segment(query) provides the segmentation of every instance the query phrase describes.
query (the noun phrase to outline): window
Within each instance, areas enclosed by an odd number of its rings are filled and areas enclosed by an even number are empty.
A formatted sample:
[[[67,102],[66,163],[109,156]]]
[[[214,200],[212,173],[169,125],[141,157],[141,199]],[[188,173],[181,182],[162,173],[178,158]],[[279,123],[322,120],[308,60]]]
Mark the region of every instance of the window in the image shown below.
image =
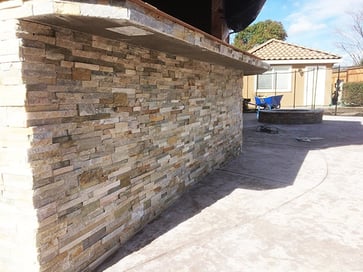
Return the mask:
[[[257,91],[266,92],[276,92],[274,91],[282,92],[286,92],[290,91],[291,81],[291,67],[289,66],[274,66],[268,71],[260,75],[257,75]]]

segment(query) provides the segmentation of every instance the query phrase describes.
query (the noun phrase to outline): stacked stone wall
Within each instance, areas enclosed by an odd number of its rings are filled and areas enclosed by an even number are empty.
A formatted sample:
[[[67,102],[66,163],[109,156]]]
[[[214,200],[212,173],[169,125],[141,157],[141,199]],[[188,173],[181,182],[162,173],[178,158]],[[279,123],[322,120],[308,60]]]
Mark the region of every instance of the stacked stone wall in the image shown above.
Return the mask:
[[[16,37],[18,59],[14,61],[2,58],[2,80],[8,80],[6,69],[14,69],[16,81],[0,92],[11,100],[15,94],[20,92],[23,96],[15,107],[5,103],[0,105],[1,129],[6,131],[6,141],[2,141],[1,152],[10,152],[15,161],[12,165],[21,173],[29,173],[19,180],[14,176],[9,177],[2,167],[0,185],[0,205],[7,205],[10,210],[18,203],[18,196],[8,195],[13,186],[16,195],[26,195],[26,209],[22,212],[34,226],[25,226],[26,232],[32,232],[34,238],[25,245],[36,248],[37,261],[29,261],[28,271],[78,271],[93,267],[117,248],[166,208],[191,185],[232,157],[239,154],[242,142],[242,123],[240,95],[242,80],[242,72],[220,66],[133,46],[126,43],[61,28],[57,28],[20,20]],[[24,143],[19,153],[9,149],[17,145],[12,143],[20,138]],[[16,237],[22,229],[3,230],[1,234]],[[13,222],[18,226],[22,224],[23,220],[20,216]],[[6,156],[0,156],[2,166],[6,166]],[[1,251],[9,245],[3,244]],[[2,258],[3,263],[11,262]]]

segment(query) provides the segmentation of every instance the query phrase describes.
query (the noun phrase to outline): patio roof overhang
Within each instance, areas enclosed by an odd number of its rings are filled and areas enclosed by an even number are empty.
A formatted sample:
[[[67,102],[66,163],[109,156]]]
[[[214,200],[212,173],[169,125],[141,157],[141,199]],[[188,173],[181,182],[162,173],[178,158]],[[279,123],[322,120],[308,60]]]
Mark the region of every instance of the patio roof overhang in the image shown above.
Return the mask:
[[[97,4],[78,1],[46,0],[42,1],[30,0],[17,7],[16,18],[43,24],[62,27],[115,40],[123,41],[130,44],[206,62],[244,71],[245,75],[262,73],[268,69],[269,65],[250,53],[244,52],[224,42],[157,9],[139,0],[114,1],[113,4]],[[0,13],[2,18],[11,18],[12,14],[7,13],[5,8]]]

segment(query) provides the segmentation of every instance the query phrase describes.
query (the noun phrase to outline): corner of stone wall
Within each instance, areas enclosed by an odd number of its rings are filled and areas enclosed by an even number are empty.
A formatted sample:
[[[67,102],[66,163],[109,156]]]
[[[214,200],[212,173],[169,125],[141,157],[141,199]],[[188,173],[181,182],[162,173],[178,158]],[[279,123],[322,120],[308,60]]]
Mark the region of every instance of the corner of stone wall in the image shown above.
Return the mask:
[[[19,23],[16,19],[2,19],[0,23],[0,142],[0,246],[0,266],[2,271],[39,271],[38,254],[36,243],[36,238],[38,223],[36,212],[33,207],[33,181],[32,170],[28,162],[28,150],[31,144],[32,129],[27,126],[27,115],[25,106],[26,94],[26,87],[23,81],[22,72],[23,62],[21,56],[22,40],[16,35]]]

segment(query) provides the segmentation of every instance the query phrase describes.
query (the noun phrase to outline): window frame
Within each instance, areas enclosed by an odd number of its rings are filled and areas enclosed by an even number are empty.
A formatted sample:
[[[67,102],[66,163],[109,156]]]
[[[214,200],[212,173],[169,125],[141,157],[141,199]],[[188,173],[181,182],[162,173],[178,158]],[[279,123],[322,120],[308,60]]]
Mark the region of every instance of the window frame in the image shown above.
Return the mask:
[[[292,66],[290,65],[278,65],[274,66],[271,66],[270,70],[269,70],[262,74],[256,76],[255,87],[256,85],[256,92],[262,92],[260,93],[267,92],[291,92],[292,76]],[[259,88],[259,77],[262,76],[267,76],[265,75],[269,75],[271,76],[271,80],[270,84],[271,88]],[[280,75],[280,76],[286,74],[286,82],[283,82],[283,85],[287,84],[286,88],[275,88],[275,82],[278,87],[279,85],[278,81],[279,77],[279,71],[281,71],[282,69],[283,71]],[[275,78],[276,74],[277,76],[277,81],[275,81]]]

